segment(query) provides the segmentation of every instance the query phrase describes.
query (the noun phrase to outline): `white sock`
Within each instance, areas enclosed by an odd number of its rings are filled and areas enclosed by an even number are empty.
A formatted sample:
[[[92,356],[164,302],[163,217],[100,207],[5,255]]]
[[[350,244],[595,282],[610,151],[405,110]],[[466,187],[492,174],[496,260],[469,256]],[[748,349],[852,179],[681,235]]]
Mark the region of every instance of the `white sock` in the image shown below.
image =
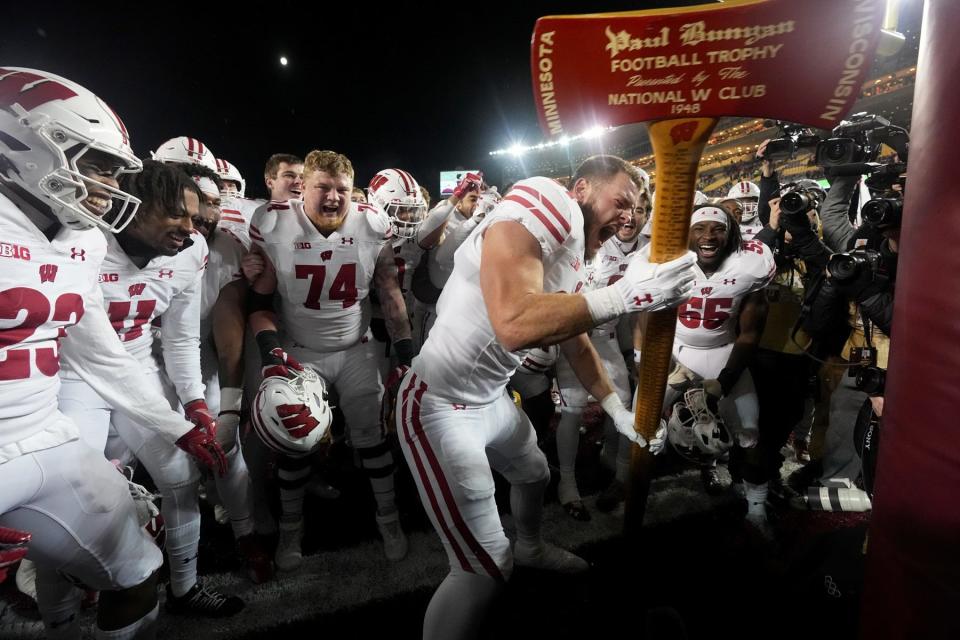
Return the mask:
[[[159,606],[159,602],[150,612],[138,620],[120,629],[112,630],[104,630],[97,628],[95,632],[95,638],[98,640],[153,640],[156,636],[156,631]]]
[[[166,527],[166,549],[170,564],[170,587],[174,596],[180,597],[187,593],[197,582],[197,565],[200,530],[200,520],[199,515],[196,519],[178,527]]]
[[[490,609],[496,597],[503,590],[503,585],[489,576],[463,572],[449,573],[432,597],[425,614],[423,628],[423,640],[466,640],[478,637],[483,627],[484,621],[489,617]]]
[[[576,481],[575,474],[571,471],[565,471],[561,470],[561,477],[558,486],[558,499],[561,504],[566,504],[577,501],[581,499]]]
[[[223,506],[227,509],[230,518],[230,522],[235,539],[253,533],[254,528],[251,513],[251,488],[247,468],[239,447],[235,445],[226,455],[228,463],[227,471],[224,476],[215,475],[216,487]]]
[[[516,527],[517,535],[516,545],[536,548],[542,545],[541,532],[543,499],[543,495],[548,479],[539,482],[511,485],[511,509]]]

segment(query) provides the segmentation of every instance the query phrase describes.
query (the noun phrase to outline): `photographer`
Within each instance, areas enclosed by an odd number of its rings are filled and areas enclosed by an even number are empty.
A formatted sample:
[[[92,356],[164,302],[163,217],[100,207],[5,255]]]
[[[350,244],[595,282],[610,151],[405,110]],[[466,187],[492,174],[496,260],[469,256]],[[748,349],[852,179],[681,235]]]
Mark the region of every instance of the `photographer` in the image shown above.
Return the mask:
[[[814,353],[821,357],[829,357],[845,371],[830,399],[830,423],[826,437],[820,482],[823,486],[856,481],[862,469],[853,438],[858,416],[868,403],[877,415],[882,415],[883,383],[892,317],[905,164],[878,165],[861,160],[873,160],[880,145],[870,134],[880,128],[855,131],[850,138],[836,138],[821,144],[817,157],[835,177],[822,211],[825,246],[821,245],[810,228],[795,216],[781,217],[781,222],[793,238],[795,247],[809,262],[820,263],[829,250],[836,251],[825,264],[823,277],[808,289],[803,327],[815,342]],[[871,172],[866,183],[876,197],[861,207],[862,225],[854,228],[849,213],[859,178],[849,173]],[[853,159],[858,162],[830,162],[830,156]],[[906,144],[897,144],[902,157],[906,156]],[[905,132],[897,140],[903,143]]]

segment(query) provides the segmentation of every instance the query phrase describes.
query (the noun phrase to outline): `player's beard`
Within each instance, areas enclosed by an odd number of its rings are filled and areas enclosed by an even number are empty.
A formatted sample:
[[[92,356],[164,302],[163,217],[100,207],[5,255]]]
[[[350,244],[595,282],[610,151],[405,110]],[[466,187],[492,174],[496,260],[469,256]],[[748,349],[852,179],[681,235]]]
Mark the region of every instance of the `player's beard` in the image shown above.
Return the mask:
[[[314,220],[314,223],[319,232],[326,235],[337,231],[342,225],[346,217],[346,213],[335,218],[322,217],[318,220]]]

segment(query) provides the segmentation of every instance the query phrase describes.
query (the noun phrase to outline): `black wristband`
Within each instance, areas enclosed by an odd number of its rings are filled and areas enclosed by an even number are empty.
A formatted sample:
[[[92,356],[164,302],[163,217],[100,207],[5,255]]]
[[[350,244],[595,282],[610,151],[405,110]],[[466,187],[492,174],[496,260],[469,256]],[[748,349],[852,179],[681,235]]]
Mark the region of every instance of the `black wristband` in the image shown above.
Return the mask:
[[[261,361],[262,365],[281,364],[281,361],[271,353],[276,348],[282,348],[279,339],[278,332],[273,330],[265,330],[256,334],[256,340],[260,353]]]
[[[410,366],[414,355],[413,342],[411,338],[406,338],[393,343],[393,347],[400,365],[406,366]]]

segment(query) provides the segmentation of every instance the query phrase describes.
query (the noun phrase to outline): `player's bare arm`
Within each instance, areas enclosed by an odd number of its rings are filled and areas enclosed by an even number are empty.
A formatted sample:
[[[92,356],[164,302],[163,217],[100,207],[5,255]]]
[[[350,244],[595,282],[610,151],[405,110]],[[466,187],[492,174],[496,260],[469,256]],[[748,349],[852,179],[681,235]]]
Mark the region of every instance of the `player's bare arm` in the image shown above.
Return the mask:
[[[583,387],[595,398],[602,399],[615,392],[612,384],[597,352],[589,338],[584,332],[560,344],[560,348]]]
[[[387,330],[393,342],[411,338],[411,330],[404,298],[398,281],[398,271],[391,246],[386,244],[378,256],[374,272],[374,281],[378,291],[378,295]]]
[[[503,221],[488,228],[484,235],[480,272],[480,284],[488,314],[496,337],[505,349],[512,351],[542,345],[555,344],[589,330],[595,325],[583,296],[558,293],[543,293],[543,267],[540,247],[535,238],[519,222]]]

